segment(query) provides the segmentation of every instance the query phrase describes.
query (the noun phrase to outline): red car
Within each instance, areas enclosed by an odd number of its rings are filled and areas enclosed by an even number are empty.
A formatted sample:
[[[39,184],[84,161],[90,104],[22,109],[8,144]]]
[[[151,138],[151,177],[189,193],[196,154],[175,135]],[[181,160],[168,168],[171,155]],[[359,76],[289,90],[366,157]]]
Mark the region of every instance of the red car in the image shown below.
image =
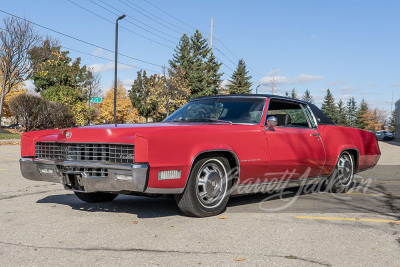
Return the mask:
[[[284,182],[289,185],[306,181],[325,180],[332,191],[341,191],[350,188],[355,173],[375,166],[380,156],[380,150],[375,135],[370,132],[336,125],[314,105],[303,101],[272,95],[225,95],[193,99],[161,123],[104,125],[26,132],[21,137],[21,158],[20,162],[22,175],[27,179],[62,183],[66,189],[73,190],[79,199],[88,202],[100,202],[111,201],[119,194],[126,194],[152,196],[157,195],[173,195],[181,211],[187,215],[200,217],[216,215],[223,211],[231,195],[260,192],[266,186]]]

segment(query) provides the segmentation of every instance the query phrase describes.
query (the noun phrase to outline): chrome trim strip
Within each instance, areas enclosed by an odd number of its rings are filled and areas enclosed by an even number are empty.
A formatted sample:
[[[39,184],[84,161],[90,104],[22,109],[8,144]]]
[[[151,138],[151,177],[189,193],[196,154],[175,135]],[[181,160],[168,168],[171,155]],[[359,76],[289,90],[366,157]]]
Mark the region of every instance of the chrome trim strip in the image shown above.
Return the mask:
[[[145,192],[145,193],[154,194],[179,194],[183,193],[184,189],[185,188],[154,188],[148,187]]]

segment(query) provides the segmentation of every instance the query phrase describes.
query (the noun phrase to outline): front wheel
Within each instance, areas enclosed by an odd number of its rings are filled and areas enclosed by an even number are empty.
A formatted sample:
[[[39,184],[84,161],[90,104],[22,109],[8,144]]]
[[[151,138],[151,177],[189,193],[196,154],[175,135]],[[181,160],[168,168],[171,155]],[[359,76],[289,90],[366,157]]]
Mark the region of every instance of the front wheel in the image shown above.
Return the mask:
[[[196,162],[189,177],[187,185],[182,195],[175,195],[175,199],[179,208],[185,214],[189,216],[200,217],[214,216],[222,212],[226,206],[229,199],[229,191],[231,184],[231,180],[229,176],[230,168],[228,160],[224,157],[217,156],[210,158],[204,158]]]
[[[118,194],[107,193],[101,192],[87,193],[74,191],[75,195],[81,200],[88,203],[94,203],[109,202],[115,199],[118,195]]]
[[[340,154],[336,167],[328,179],[328,188],[331,192],[336,193],[342,193],[346,192],[350,189],[353,184],[354,178],[354,171],[355,169],[354,158],[349,152],[345,151]]]

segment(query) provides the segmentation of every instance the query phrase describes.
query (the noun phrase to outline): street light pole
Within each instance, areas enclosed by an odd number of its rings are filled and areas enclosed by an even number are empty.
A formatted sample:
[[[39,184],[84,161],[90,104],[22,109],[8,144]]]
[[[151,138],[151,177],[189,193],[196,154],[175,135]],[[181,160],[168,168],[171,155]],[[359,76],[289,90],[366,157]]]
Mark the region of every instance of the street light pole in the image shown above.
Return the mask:
[[[116,117],[117,97],[117,68],[118,50],[118,21],[123,19],[127,15],[122,15],[116,19],[116,27],[115,46],[115,64],[114,83],[114,122],[115,126],[117,126]]]
[[[260,86],[259,84],[256,88],[256,94],[258,94],[258,89]]]

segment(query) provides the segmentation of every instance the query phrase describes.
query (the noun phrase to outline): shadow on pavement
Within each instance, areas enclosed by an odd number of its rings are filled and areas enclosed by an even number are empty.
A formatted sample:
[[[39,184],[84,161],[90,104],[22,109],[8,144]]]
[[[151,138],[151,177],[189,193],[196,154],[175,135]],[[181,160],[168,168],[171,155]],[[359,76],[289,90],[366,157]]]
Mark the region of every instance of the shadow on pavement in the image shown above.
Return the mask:
[[[103,212],[126,213],[135,214],[139,218],[152,218],[173,216],[182,214],[179,210],[173,198],[168,198],[164,197],[156,198],[132,196],[120,195],[113,202],[99,203],[86,203],[81,201],[74,194],[60,194],[46,197],[37,201],[37,203],[47,203],[70,206],[72,209],[87,212]]]

